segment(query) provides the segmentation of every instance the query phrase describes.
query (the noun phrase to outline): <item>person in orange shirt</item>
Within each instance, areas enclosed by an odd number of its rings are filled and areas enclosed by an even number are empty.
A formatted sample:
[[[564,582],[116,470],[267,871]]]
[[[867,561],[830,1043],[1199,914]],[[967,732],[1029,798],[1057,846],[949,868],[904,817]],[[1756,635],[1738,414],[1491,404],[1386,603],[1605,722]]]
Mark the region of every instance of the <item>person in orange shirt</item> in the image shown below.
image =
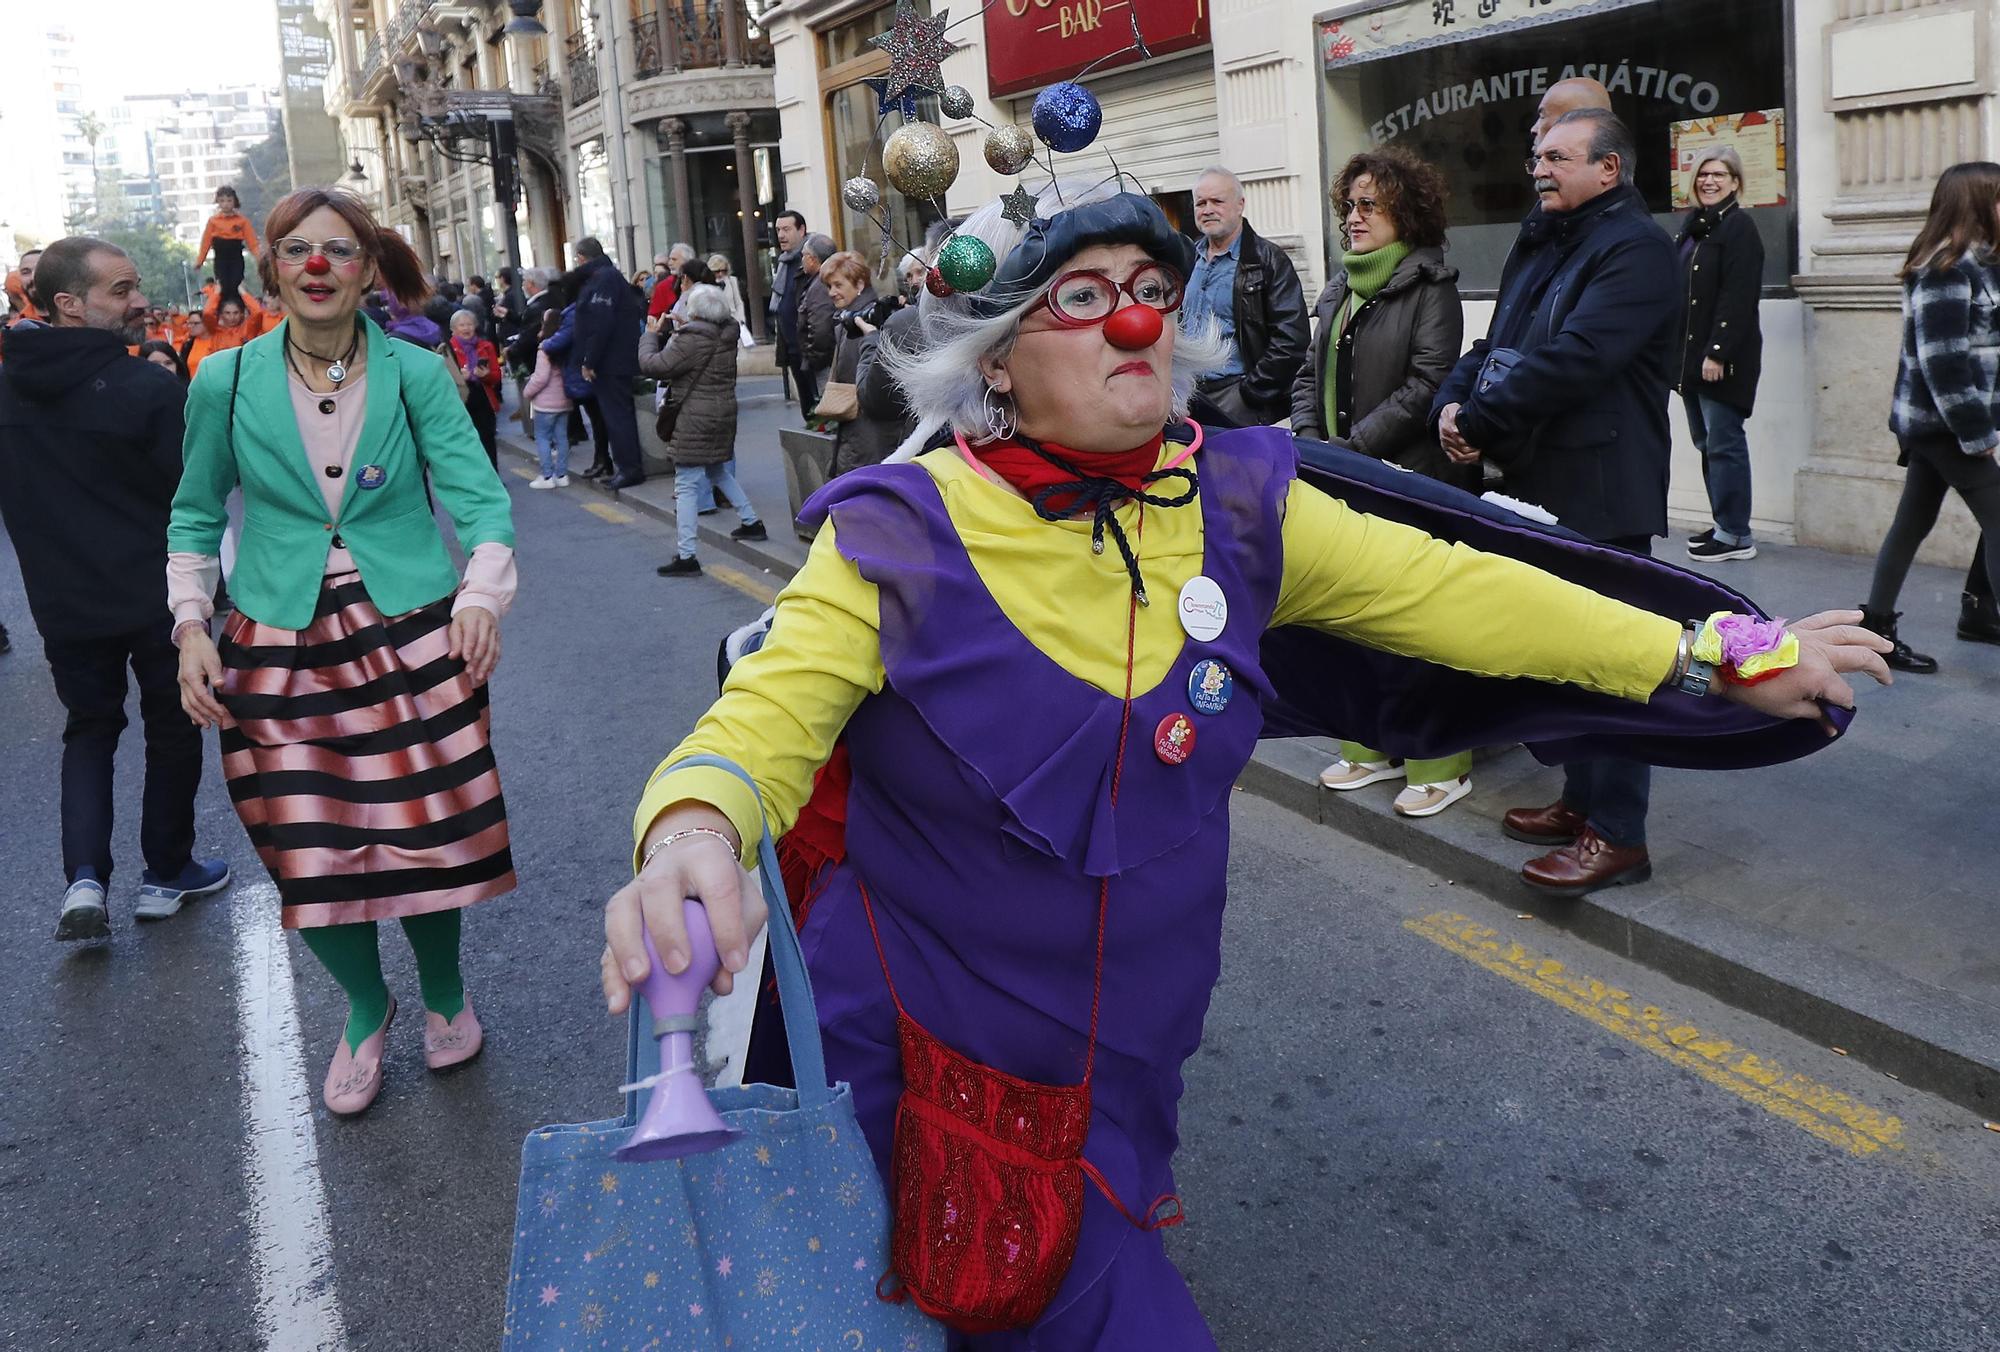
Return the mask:
[[[267,327],[264,310],[254,298],[244,295],[233,301],[219,296],[212,301],[202,316],[214,350],[220,351],[242,346],[265,332]]]
[[[42,321],[45,315],[33,300],[33,282],[36,265],[42,251],[33,248],[22,255],[17,269],[8,273],[6,280],[6,292],[11,305],[11,314],[3,321],[8,326],[26,320]]]
[[[195,266],[203,266],[213,248],[215,259],[215,275],[224,299],[240,298],[246,257],[254,258],[259,254],[259,242],[253,225],[240,211],[240,200],[232,187],[224,186],[217,189],[215,196],[216,210],[207,223],[199,245]]]
[[[194,311],[187,316],[188,336],[178,349],[192,379],[201,361],[218,349],[208,328],[206,318],[202,312]]]

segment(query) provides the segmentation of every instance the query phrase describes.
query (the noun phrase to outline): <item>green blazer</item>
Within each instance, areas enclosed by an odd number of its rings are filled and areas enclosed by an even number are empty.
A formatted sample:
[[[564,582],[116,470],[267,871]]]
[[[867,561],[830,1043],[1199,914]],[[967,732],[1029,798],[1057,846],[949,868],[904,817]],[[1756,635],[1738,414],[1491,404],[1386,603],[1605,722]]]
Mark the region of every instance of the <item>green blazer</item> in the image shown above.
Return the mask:
[[[425,470],[465,552],[487,541],[514,545],[510,499],[482,446],[442,357],[387,336],[374,322],[362,317],[368,354],[365,419],[338,513],[330,515],[308,462],[289,394],[284,325],[240,348],[204,360],[189,392],[181,478],[168,531],[169,551],[218,555],[230,490],[241,487],[244,508],[242,538],[228,588],[236,607],[256,621],[282,629],[305,630],[313,620],[331,541],[338,532],[377,608],[386,618],[416,609],[454,592],[459,580],[425,493]]]

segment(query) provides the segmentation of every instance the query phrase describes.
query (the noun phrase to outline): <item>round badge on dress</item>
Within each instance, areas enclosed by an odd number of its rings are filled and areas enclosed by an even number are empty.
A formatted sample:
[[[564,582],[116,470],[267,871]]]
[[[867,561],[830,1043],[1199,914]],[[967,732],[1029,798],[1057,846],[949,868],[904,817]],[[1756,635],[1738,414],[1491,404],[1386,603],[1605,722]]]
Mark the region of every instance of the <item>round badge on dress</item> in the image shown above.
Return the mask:
[[[1196,709],[1203,714],[1218,714],[1226,708],[1233,694],[1233,675],[1225,664],[1214,659],[1204,659],[1192,669],[1188,684],[1189,698]]]
[[[1154,745],[1158,758],[1168,765],[1181,765],[1192,755],[1197,735],[1193,723],[1185,713],[1176,712],[1163,719],[1156,729]]]
[[[1228,603],[1218,583],[1204,575],[1196,575],[1188,580],[1180,590],[1177,605],[1179,620],[1186,633],[1200,641],[1214,640],[1223,632],[1227,621]]]
[[[364,465],[358,472],[356,481],[361,490],[380,488],[386,481],[386,470],[381,465]]]

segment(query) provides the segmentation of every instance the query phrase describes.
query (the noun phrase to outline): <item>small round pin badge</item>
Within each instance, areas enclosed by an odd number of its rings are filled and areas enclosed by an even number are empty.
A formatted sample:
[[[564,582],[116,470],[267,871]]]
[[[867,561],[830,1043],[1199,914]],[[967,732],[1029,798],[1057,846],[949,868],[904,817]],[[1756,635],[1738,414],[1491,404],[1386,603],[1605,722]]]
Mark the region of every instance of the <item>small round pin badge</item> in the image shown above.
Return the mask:
[[[1156,753],[1160,760],[1169,765],[1181,765],[1191,756],[1197,737],[1194,725],[1185,713],[1176,712],[1163,719],[1157,727],[1154,742]]]
[[[1210,715],[1222,712],[1228,706],[1233,694],[1233,675],[1225,664],[1214,659],[1205,659],[1195,665],[1190,674],[1188,685],[1189,698],[1197,711]]]
[[[1196,575],[1188,580],[1180,590],[1177,602],[1177,611],[1181,625],[1187,634],[1200,641],[1213,640],[1223,632],[1227,622],[1228,604],[1220,586],[1212,579],[1204,575]]]
[[[381,487],[386,481],[386,469],[380,465],[370,464],[362,467],[355,478],[360,489],[369,490]]]

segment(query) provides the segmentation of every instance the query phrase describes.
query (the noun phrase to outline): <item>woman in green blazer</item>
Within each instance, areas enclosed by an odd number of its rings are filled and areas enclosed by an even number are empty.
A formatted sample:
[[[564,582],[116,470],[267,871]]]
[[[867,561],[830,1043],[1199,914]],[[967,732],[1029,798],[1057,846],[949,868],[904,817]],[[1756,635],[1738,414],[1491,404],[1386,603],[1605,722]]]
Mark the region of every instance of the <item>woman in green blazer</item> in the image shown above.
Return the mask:
[[[416,309],[429,292],[417,258],[397,233],[380,228],[360,200],[339,190],[303,189],[281,200],[267,220],[263,280],[283,298],[286,322],[257,340],[204,362],[189,394],[183,475],[170,522],[168,572],[184,708],[199,726],[219,726],[231,798],[279,892],[284,927],[296,929],[346,992],[350,1012],[325,1082],[325,1102],[337,1114],[362,1112],[379,1092],[383,1046],[396,1006],[381,972],[375,923],[398,918],[415,951],[426,1012],[425,1056],[433,1071],[470,1059],[484,1040],[459,976],[460,907],[510,891],[515,883],[504,802],[490,745],[487,680],[500,654],[498,622],[515,593],[511,507],[440,356],[385,335],[358,307],[377,284]],[[235,606],[217,645],[208,634],[228,494],[242,491],[242,537],[229,587]],[[461,582],[432,511],[433,490],[469,559]]]

